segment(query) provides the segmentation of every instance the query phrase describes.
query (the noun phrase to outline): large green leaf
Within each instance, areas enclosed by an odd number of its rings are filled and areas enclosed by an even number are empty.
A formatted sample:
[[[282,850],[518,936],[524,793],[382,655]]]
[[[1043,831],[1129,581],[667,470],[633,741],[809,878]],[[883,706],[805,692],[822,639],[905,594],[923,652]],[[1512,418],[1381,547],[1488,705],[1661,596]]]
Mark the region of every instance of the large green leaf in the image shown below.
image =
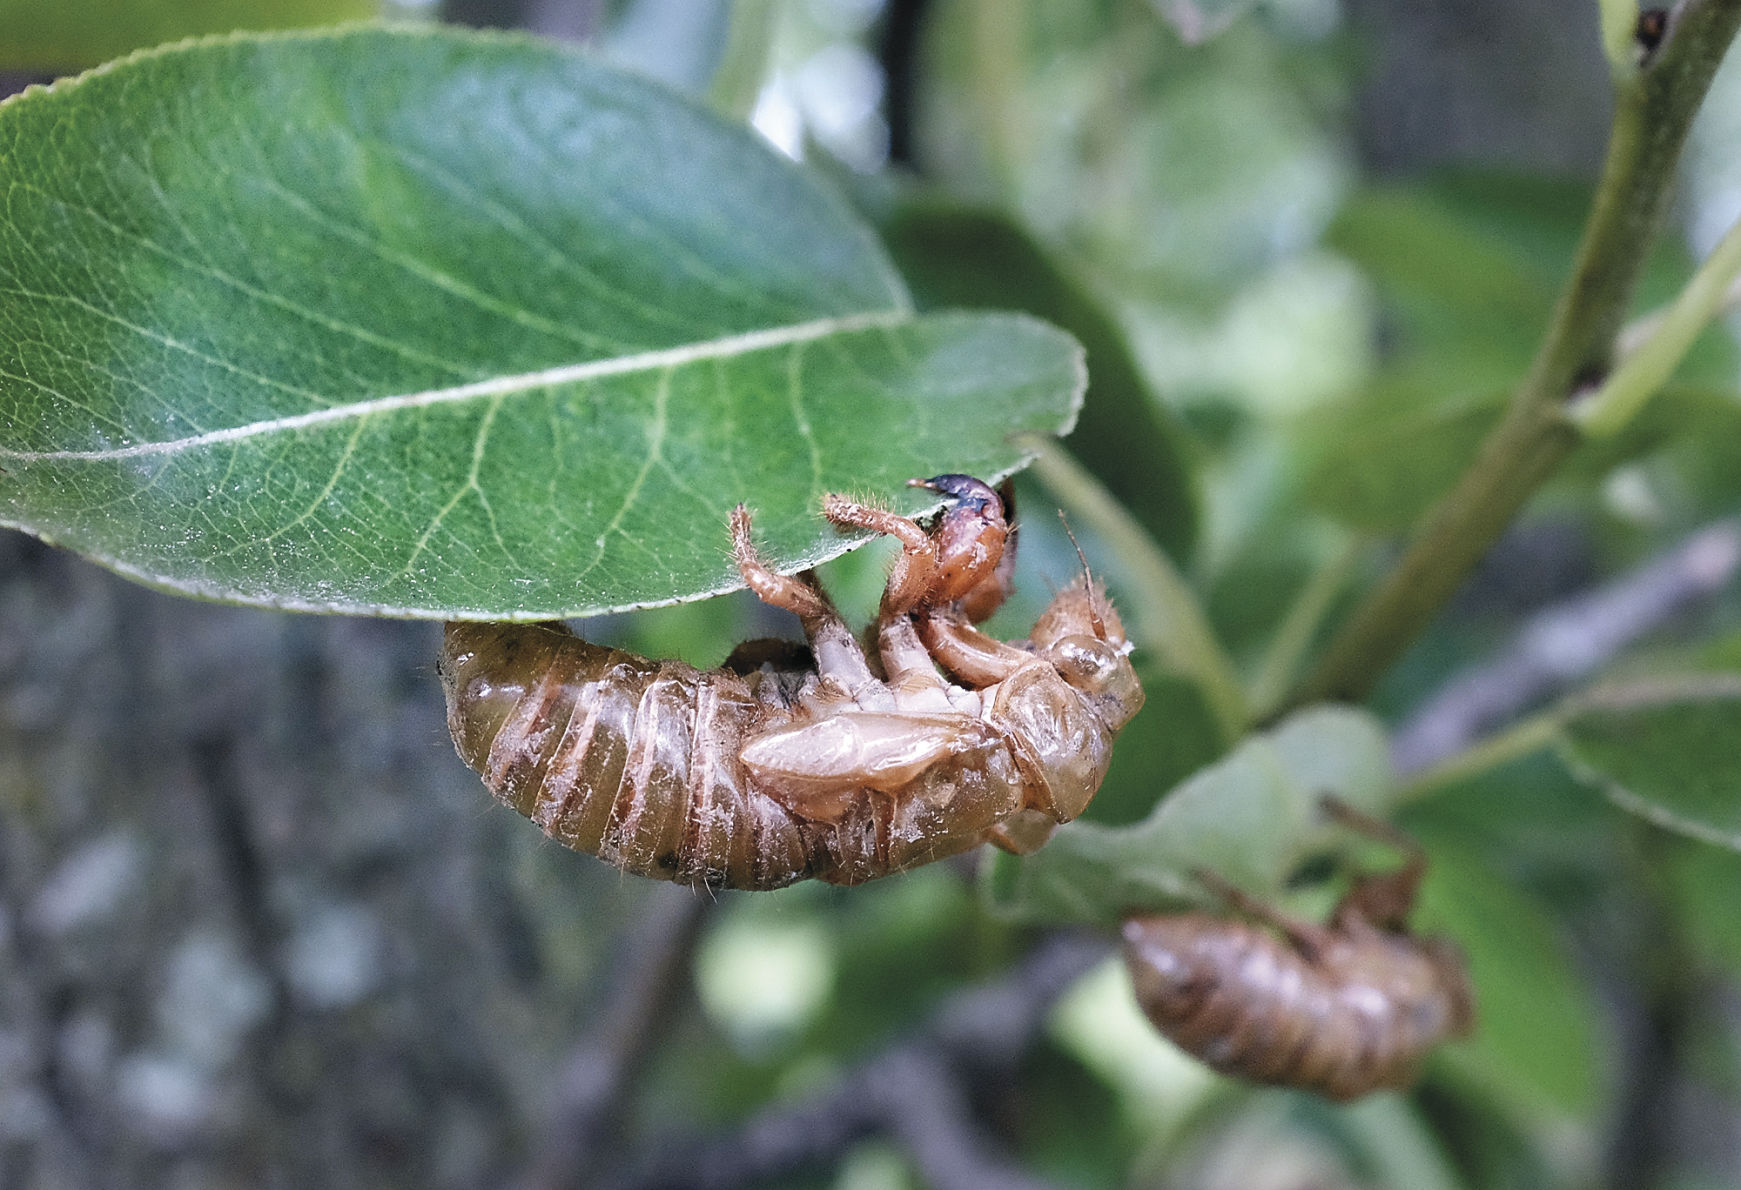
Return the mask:
[[[544,618],[696,598],[738,585],[725,540],[728,509],[747,500],[769,559],[787,569],[816,563],[851,546],[816,515],[826,490],[866,493],[912,513],[931,502],[901,487],[907,478],[956,470],[998,479],[1026,461],[1012,435],[1068,429],[1084,386],[1081,353],[1066,334],[1018,314],[916,314],[875,239],[831,192],[753,137],[655,86],[534,40],[437,30],[370,30],[223,39],[152,52],[0,105],[0,519],[73,548],[134,578],[187,594],[295,608],[441,617]]]
[[[186,37],[244,29],[263,30],[333,23],[375,15],[382,8],[378,0],[0,0],[0,68],[78,69],[136,49]]]
[[[1043,850],[1019,859],[999,854],[991,860],[984,886],[990,905],[1003,915],[1019,920],[1115,923],[1134,912],[1171,911],[1202,904],[1205,894],[1194,873],[1205,868],[1249,890],[1272,893],[1312,849],[1326,843],[1332,831],[1318,809],[1321,798],[1331,794],[1358,808],[1380,813],[1392,789],[1392,776],[1383,728],[1367,713],[1340,707],[1313,707],[1294,714],[1271,731],[1248,737],[1234,752],[1175,787],[1146,819],[1125,828],[1078,821],[1061,828]]]
[[[1576,702],[1564,722],[1564,751],[1579,775],[1602,786],[1616,804],[1671,830],[1741,851],[1741,754],[1735,743],[1741,736],[1741,673],[1714,673],[1662,679],[1639,679],[1598,691]]]

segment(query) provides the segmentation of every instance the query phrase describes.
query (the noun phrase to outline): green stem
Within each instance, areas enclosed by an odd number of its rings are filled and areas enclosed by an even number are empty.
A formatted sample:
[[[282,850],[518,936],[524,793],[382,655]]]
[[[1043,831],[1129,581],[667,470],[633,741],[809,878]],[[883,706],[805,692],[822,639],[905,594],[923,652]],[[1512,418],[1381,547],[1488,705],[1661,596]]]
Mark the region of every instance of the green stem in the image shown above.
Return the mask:
[[[1317,568],[1300,591],[1270,641],[1256,676],[1250,687],[1250,701],[1257,719],[1264,722],[1279,707],[1298,672],[1300,664],[1318,633],[1337,596],[1344,590],[1354,569],[1370,543],[1366,537],[1356,536],[1347,541]]]
[[[754,110],[766,77],[779,24],[780,7],[775,0],[735,0],[729,20],[726,44],[707,93],[708,103],[720,114],[737,121],[747,121]]]
[[[1036,439],[1028,444],[1038,451],[1033,470],[1064,508],[1105,542],[1125,580],[1119,586],[1141,597],[1127,602],[1127,627],[1130,639],[1140,648],[1152,650],[1172,669],[1191,677],[1199,686],[1217,722],[1224,745],[1234,744],[1250,724],[1249,710],[1232,663],[1214,633],[1193,591],[1170,559],[1145,530],[1101,484],[1054,441]]]
[[[1004,0],[973,0],[967,12],[971,22],[971,98],[973,114],[994,180],[1006,193],[1011,192],[1026,145],[1024,112],[1021,90],[1027,21],[1025,5],[1013,5]]]
[[[1393,804],[1400,806],[1428,797],[1446,788],[1474,778],[1547,747],[1555,741],[1565,716],[1563,707],[1525,718],[1406,780],[1398,790]]]
[[[1741,272],[1741,222],[1732,227],[1670,307],[1656,318],[1647,336],[1628,354],[1596,393],[1579,401],[1570,411],[1573,420],[1589,438],[1609,437],[1624,427],[1671,376],[1701,332],[1732,298],[1732,286]]]
[[[1670,32],[1646,67],[1625,78],[1620,89],[1607,158],[1574,267],[1533,364],[1471,466],[1429,513],[1402,558],[1343,625],[1316,667],[1288,701],[1293,705],[1328,699],[1357,700],[1364,697],[1431,620],[1524,505],[1582,437],[1565,410],[1572,398],[1600,384],[1609,371],[1614,341],[1649,246],[1661,219],[1686,133],[1741,19],[1741,0],[1691,0],[1679,10]]]

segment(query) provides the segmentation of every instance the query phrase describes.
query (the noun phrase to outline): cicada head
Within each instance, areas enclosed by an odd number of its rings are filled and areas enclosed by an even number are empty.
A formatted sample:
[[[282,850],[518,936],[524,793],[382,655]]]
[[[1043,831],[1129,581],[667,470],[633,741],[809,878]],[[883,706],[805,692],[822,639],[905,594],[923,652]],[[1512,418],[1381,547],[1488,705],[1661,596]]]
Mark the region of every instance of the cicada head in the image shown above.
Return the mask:
[[[1083,698],[1109,732],[1118,732],[1142,707],[1145,695],[1129,658],[1131,648],[1120,619],[1100,585],[1085,576],[1059,593],[1036,623],[1030,637],[1035,648]]]

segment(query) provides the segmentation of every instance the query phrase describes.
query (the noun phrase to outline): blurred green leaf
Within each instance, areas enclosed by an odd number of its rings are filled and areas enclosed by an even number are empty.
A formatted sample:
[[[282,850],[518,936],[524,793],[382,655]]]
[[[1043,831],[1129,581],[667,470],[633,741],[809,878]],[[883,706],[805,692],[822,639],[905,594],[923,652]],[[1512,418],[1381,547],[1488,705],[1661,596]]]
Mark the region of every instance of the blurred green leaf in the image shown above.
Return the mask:
[[[882,236],[922,311],[954,307],[1022,310],[1065,328],[1082,343],[1088,358],[1089,394],[1069,441],[1071,452],[1109,488],[1174,558],[1188,558],[1196,537],[1199,501],[1189,433],[1145,381],[1122,329],[1090,293],[1031,236],[1006,216],[989,210],[954,205],[934,196],[899,200],[878,222]]]
[[[1195,681],[1160,669],[1155,659],[1139,657],[1139,675],[1146,695],[1143,709],[1120,733],[1109,772],[1081,820],[1108,826],[1125,826],[1147,817],[1167,790],[1215,759],[1220,751],[1221,730]]]
[[[1314,505],[1347,524],[1374,532],[1393,532],[1410,526],[1465,468],[1527,363],[1553,303],[1557,285],[1577,233],[1585,199],[1583,189],[1510,178],[1449,175],[1426,185],[1363,192],[1347,204],[1331,230],[1330,241],[1377,282],[1386,314],[1387,361],[1368,387],[1337,403],[1317,409],[1300,429],[1309,459],[1304,493]]]
[[[1348,525],[1373,532],[1395,532],[1411,526],[1468,466],[1504,402],[1502,392],[1466,393],[1462,400],[1430,399],[1409,385],[1379,383],[1355,398],[1314,413],[1307,435],[1324,449],[1305,479],[1304,492],[1313,505]]]
[[[1741,748],[1741,672],[1629,681],[1598,690],[1574,703],[1564,723],[1564,751],[1579,776],[1602,787],[1616,804],[1667,829],[1741,852]]]
[[[1670,851],[1667,874],[1677,917],[1692,947],[1707,959],[1722,966],[1733,977],[1741,974],[1741,914],[1735,911],[1741,904],[1741,857],[1731,850],[1699,843],[1687,843]]]
[[[1044,1036],[1023,1063],[1005,1111],[1010,1133],[1019,1140],[1019,1151],[1030,1167],[1059,1186],[1117,1186],[1126,1184],[1135,1148],[1127,1115],[1113,1089],[1075,1056]]]
[[[1514,367],[1528,362],[1570,261],[1588,202],[1586,188],[1518,175],[1446,173],[1414,186],[1371,189],[1357,194],[1343,208],[1329,232],[1329,244],[1358,264],[1378,286],[1390,318],[1391,352],[1397,360],[1418,352],[1455,370],[1447,387],[1490,386],[1494,380],[1510,381]]]
[[[71,71],[96,64],[133,50],[190,37],[241,30],[267,30],[330,24],[380,14],[380,0],[0,0],[0,69]]]
[[[1597,1055],[1597,1005],[1591,987],[1573,965],[1549,915],[1536,900],[1474,853],[1439,835],[1423,834],[1421,838],[1433,861],[1423,888],[1417,926],[1425,932],[1444,932],[1464,950],[1477,997],[1477,1026],[1472,1038],[1458,1045],[1469,1057],[1489,1066],[1495,1077],[1517,1088],[1529,1088],[1560,1109],[1587,1117],[1600,1103]]]
[[[1386,313],[1383,331],[1388,360],[1367,388],[1314,413],[1300,431],[1308,459],[1305,492],[1311,503],[1347,524],[1378,533],[1410,527],[1464,470],[1529,364],[1574,251],[1590,197],[1583,186],[1521,175],[1470,171],[1447,173],[1418,186],[1367,191],[1349,202],[1332,228],[1331,241],[1378,284]],[[1735,349],[1727,334],[1704,334],[1677,371],[1674,394],[1664,392],[1620,439],[1573,456],[1563,479],[1587,485],[1601,480],[1613,467],[1658,449],[1695,438],[1716,451],[1733,438],[1703,436],[1717,420],[1732,426],[1734,403],[1716,395],[1734,386]],[[1671,243],[1653,253],[1640,286],[1639,309],[1649,309],[1675,295],[1692,271],[1690,260]]]
[[[812,1059],[859,1052],[875,1047],[915,1025],[952,987],[991,975],[1020,948],[1008,929],[978,913],[971,884],[952,866],[938,864],[906,874],[902,879],[846,890],[827,890],[818,900],[829,912],[823,923],[837,940],[839,950],[837,987],[830,1009],[806,1034],[804,1053]]]
[[[1272,893],[1310,851],[1324,844],[1332,833],[1317,811],[1326,793],[1374,813],[1382,812],[1392,786],[1386,738],[1378,722],[1360,710],[1329,706],[1304,709],[1270,731],[1249,737],[1232,754],[1181,783],[1140,823],[1119,829],[1080,821],[1061,828],[1043,850],[1021,859],[1000,854],[990,858],[982,888],[994,912],[1017,920],[1115,923],[1134,912],[1169,911],[1203,903],[1204,894],[1192,872],[1206,868],[1251,891]]]
[[[0,106],[0,270],[11,293],[0,314],[0,518],[142,581],[188,595],[299,609],[453,618],[543,619],[698,598],[742,585],[727,550],[726,515],[747,500],[769,562],[798,570],[851,548],[817,513],[826,490],[876,494],[907,514],[936,503],[903,487],[907,478],[962,470],[996,481],[1026,461],[1014,435],[1068,430],[1084,384],[1080,351],[1067,335],[1023,315],[916,314],[879,244],[836,196],[753,136],[660,88],[546,43],[431,28],[217,39],[151,53]]]
[[[1400,1096],[1379,1094],[1366,1097],[1340,1110],[1338,1122],[1348,1141],[1360,1154],[1362,1167],[1371,1172],[1377,1184],[1421,1190],[1461,1190],[1466,1184],[1438,1145],[1420,1108]]]

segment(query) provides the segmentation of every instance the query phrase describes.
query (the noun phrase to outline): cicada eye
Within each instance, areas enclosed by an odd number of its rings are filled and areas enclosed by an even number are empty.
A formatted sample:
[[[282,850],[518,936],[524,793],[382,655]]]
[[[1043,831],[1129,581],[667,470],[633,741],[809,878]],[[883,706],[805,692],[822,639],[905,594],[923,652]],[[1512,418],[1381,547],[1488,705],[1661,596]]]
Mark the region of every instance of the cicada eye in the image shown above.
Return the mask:
[[[1106,691],[1121,668],[1128,668],[1121,651],[1108,642],[1084,635],[1070,635],[1053,642],[1046,650],[1046,657],[1071,686],[1086,693],[1100,694]]]

